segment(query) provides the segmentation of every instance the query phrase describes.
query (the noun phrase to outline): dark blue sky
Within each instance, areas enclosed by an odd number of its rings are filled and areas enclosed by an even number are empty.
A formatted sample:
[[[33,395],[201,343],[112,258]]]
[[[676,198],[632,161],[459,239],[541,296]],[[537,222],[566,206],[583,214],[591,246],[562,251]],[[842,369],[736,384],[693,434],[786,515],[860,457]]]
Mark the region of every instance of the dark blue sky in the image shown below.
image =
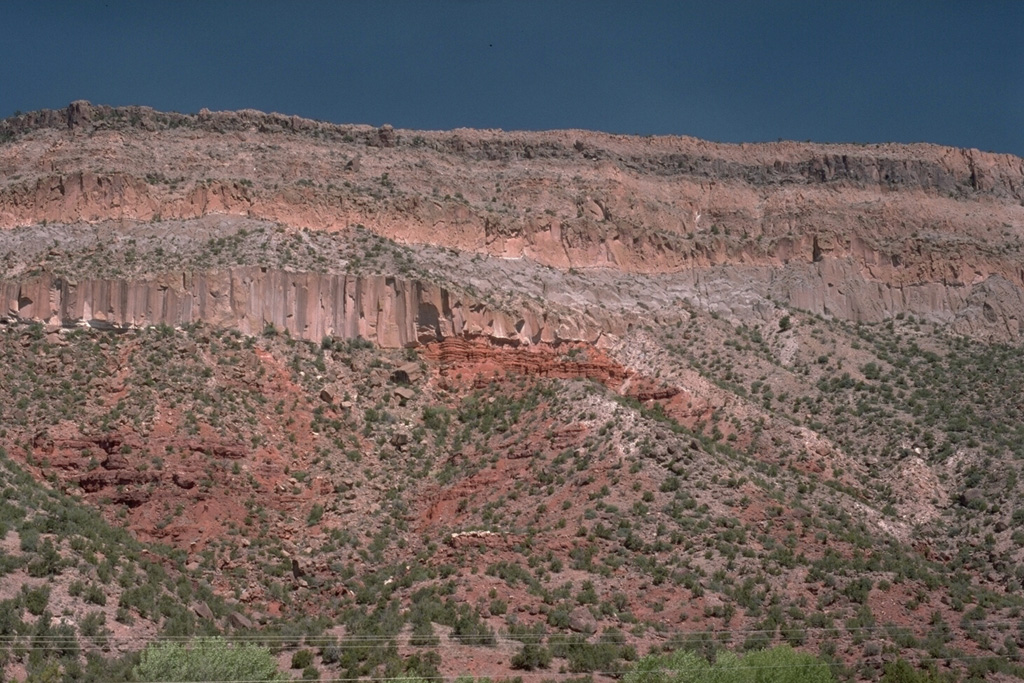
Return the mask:
[[[140,104],[177,112],[253,108],[333,121],[432,129],[467,127],[518,129],[584,128],[634,134],[683,134],[724,141],[800,140],[870,142],[931,142],[1024,155],[1024,2],[905,0],[687,2],[560,0],[347,2],[75,1],[60,2],[5,0],[0,5],[0,117],[40,108],[59,108],[76,99],[115,105]]]

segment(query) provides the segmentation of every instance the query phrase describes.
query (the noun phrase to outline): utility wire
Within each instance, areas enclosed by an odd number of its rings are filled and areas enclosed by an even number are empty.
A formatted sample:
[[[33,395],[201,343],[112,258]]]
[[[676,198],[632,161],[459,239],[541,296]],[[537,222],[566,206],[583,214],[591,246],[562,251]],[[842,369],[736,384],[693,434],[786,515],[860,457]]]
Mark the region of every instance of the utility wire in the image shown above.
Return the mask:
[[[456,647],[458,643],[469,645],[482,644],[491,640],[492,636],[482,635],[457,636],[437,634],[400,633],[393,635],[327,635],[247,634],[170,636],[166,635],[145,636],[139,635],[116,636],[112,634],[100,636],[45,634],[39,635],[25,634],[0,636],[0,642],[15,642],[23,639],[64,641],[89,638],[120,642],[187,642],[204,639],[214,639],[229,642],[332,644],[343,647],[347,644],[363,648],[377,644],[389,645],[400,640],[412,645],[412,641],[446,638],[451,642],[441,646]],[[786,626],[769,629],[715,629],[674,633],[670,635],[656,634],[656,639],[669,643],[675,641],[687,642],[692,640],[750,635],[781,635],[784,639],[787,632],[802,633],[828,633],[851,634],[882,632],[897,637],[904,635],[897,630],[907,627],[876,625],[855,627],[839,626],[807,627]],[[615,635],[603,634],[593,639],[580,634],[546,633],[528,633],[519,634],[495,633],[493,639],[525,643],[539,643],[546,639],[550,641],[584,642],[588,644],[628,644],[627,634]],[[1018,620],[971,622],[970,626],[980,628],[999,628],[1017,626],[1024,632],[1024,619]]]
[[[317,679],[324,683],[388,683],[409,682],[419,680],[435,683],[453,683],[460,680],[478,681],[482,678],[494,679],[489,676],[474,676],[466,674],[457,676],[433,676],[411,675],[388,677],[369,676],[365,677],[338,677]],[[512,676],[496,680],[507,680],[513,678],[539,678],[550,679],[557,677],[572,679],[594,676],[621,676],[624,672],[620,670],[607,670],[569,673],[532,671],[528,672],[517,672]],[[737,665],[723,670],[732,671],[789,670],[805,670],[829,665],[820,659],[808,665],[794,664],[775,664],[753,665],[743,664],[742,659]],[[964,656],[960,657],[924,658],[917,661],[918,666],[929,663],[948,661],[973,661],[996,658],[1005,659],[998,657]],[[674,674],[680,670],[664,667],[666,668],[644,669],[643,674],[651,673]],[[236,683],[265,683],[273,679],[248,679],[244,680],[230,679]],[[166,681],[163,683],[189,683],[184,681]]]

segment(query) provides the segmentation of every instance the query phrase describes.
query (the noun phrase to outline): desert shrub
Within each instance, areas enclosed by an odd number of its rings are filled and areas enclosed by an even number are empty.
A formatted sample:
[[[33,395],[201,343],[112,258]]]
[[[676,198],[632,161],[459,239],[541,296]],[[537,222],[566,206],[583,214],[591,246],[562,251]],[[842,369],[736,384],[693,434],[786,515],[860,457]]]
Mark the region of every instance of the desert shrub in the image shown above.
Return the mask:
[[[734,683],[829,683],[834,680],[829,667],[825,662],[811,655],[797,652],[786,645],[751,653],[741,656],[731,652],[722,652],[713,664],[695,652],[682,650],[666,655],[651,655],[640,660],[624,677],[624,683],[701,683],[709,680]]]
[[[843,593],[854,602],[863,604],[867,601],[873,582],[869,577],[862,577],[852,581],[843,589]]]
[[[93,611],[84,616],[81,620],[79,626],[79,631],[82,636],[88,638],[99,638],[105,634],[106,616],[102,611]]]
[[[0,636],[12,636],[21,631],[23,624],[21,617],[21,609],[18,603],[18,598],[0,601]]]
[[[692,651],[681,650],[665,655],[653,655],[642,658],[624,677],[624,683],[699,683],[710,678],[711,665],[709,661]]]
[[[24,606],[31,614],[37,616],[41,615],[46,608],[48,604],[51,589],[47,586],[31,589],[24,585],[22,587],[21,599]]]
[[[452,636],[466,644],[492,646],[496,644],[495,633],[480,619],[480,615],[474,610],[464,606],[459,611],[458,616],[453,625]]]
[[[252,644],[230,644],[219,638],[205,638],[188,643],[168,642],[150,644],[141,654],[139,663],[134,670],[137,681],[250,681],[254,680],[279,681],[288,680],[278,669],[276,662],[268,649]]]
[[[322,518],[324,514],[324,506],[319,503],[315,503],[312,507],[307,518],[307,525],[312,526],[318,523]]]
[[[19,543],[21,551],[28,553],[36,552],[39,543],[40,537],[39,531],[33,527],[27,526],[21,529]]]
[[[102,588],[95,584],[90,584],[84,591],[84,598],[86,602],[100,606],[103,606],[107,603],[106,594]]]
[[[563,630],[569,628],[570,620],[570,613],[566,606],[561,605],[549,611],[547,617],[547,621],[548,625],[555,629]]]
[[[787,646],[781,646],[768,650],[749,653],[742,658],[741,664],[754,674],[747,680],[756,681],[771,681],[775,683],[826,683],[834,680],[831,671],[827,664],[813,655],[798,652]]]
[[[325,665],[334,664],[340,661],[343,653],[342,649],[336,642],[323,646],[320,653],[322,661]]]
[[[38,545],[36,558],[30,561],[26,569],[29,576],[38,578],[60,574],[63,568],[64,564],[59,552],[53,542],[48,539],[45,539]]]
[[[526,642],[520,651],[512,657],[511,664],[514,669],[530,671],[539,668],[547,668],[550,664],[552,657],[551,652],[545,647],[537,644]]]
[[[585,637],[578,635],[553,635],[550,640],[552,655],[567,659],[570,671],[575,673],[598,672],[617,674],[625,670],[625,666],[621,660],[632,660],[636,658],[636,653],[632,646],[625,645],[620,632],[606,630],[600,643],[589,643]]]
[[[133,670],[137,663],[139,652],[128,653],[120,658],[109,657],[93,652],[85,652],[85,666],[79,665],[77,670],[70,670],[66,663],[64,681],[75,681],[79,683],[113,683],[134,681]]]
[[[926,671],[916,669],[908,662],[902,659],[898,659],[894,661],[885,663],[881,683],[930,683],[944,680],[932,670]]]
[[[309,649],[304,649],[293,653],[291,661],[291,669],[303,669],[313,664],[313,654]]]
[[[435,634],[432,623],[429,619],[414,621],[410,640],[410,644],[417,647],[437,647],[439,640]]]
[[[429,651],[427,652],[416,653],[407,657],[402,665],[404,668],[404,676],[427,680],[440,680],[442,677],[438,668],[441,663],[441,657],[437,652]]]

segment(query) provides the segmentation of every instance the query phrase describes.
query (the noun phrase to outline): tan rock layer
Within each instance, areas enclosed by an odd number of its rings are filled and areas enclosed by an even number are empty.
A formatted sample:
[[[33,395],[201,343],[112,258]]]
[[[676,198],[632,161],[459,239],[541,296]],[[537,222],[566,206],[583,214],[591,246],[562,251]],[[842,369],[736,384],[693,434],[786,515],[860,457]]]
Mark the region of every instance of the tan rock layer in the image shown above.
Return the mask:
[[[461,335],[482,336],[515,344],[576,340],[595,341],[597,333],[529,312],[518,314],[495,312],[437,285],[394,277],[306,273],[256,267],[245,267],[218,271],[191,273],[171,273],[144,280],[89,279],[73,282],[46,273],[21,282],[0,282],[0,290],[8,317],[56,326],[84,325],[109,328],[127,328],[157,325],[181,326],[200,321],[250,334],[262,333],[268,325],[298,338],[317,342],[327,336],[345,339],[364,338],[386,348],[408,347]]]
[[[36,112],[0,121],[0,205],[0,228],[45,222],[185,220],[212,214],[230,214],[274,221],[290,226],[334,230],[358,223],[404,244],[424,243],[532,261],[559,268],[609,268],[624,272],[671,274],[690,284],[707,304],[736,311],[764,306],[765,297],[824,315],[873,322],[904,312],[953,323],[962,331],[1015,339],[1024,325],[1024,165],[1019,157],[928,145],[717,144],[683,137],[640,138],[579,131],[520,132],[478,131],[421,132],[332,124],[252,111],[175,114],[140,107],[114,108],[75,102],[65,110]],[[469,332],[521,340],[593,337],[621,318],[549,322],[538,314],[497,315],[464,306],[461,315]],[[416,340],[417,331],[381,333],[391,346]],[[322,331],[304,318],[289,322],[313,335]],[[395,311],[395,321],[412,314]]]
[[[145,106],[113,107],[76,100],[63,110],[38,110],[0,121],[0,139],[13,139],[43,128],[63,131],[136,130],[155,133],[184,129],[216,134],[237,133],[289,134],[324,141],[348,141],[378,148],[392,148],[410,144],[477,161],[565,159],[593,162],[613,161],[634,172],[662,175],[681,175],[712,180],[735,180],[752,185],[796,185],[844,183],[849,186],[889,189],[918,189],[941,193],[981,193],[1024,202],[1024,160],[1013,155],[924,144],[832,145],[789,142],[735,145],[715,143],[683,136],[642,138],[575,130],[534,133],[462,130],[438,132],[394,130],[390,125],[378,128],[362,125],[336,124],[294,116],[250,110],[212,112],[205,109],[196,114],[157,111]],[[605,207],[598,206],[596,215],[607,217]]]

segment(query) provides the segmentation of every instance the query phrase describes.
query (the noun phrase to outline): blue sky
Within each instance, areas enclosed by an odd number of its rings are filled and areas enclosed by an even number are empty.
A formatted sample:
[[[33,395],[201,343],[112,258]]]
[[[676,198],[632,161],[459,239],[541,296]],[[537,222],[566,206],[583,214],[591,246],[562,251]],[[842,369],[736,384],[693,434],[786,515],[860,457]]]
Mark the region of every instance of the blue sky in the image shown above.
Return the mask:
[[[0,117],[40,108],[59,108],[76,99],[115,105],[138,104],[182,112],[252,108],[332,121],[431,129],[466,127],[517,129],[584,128],[631,134],[681,134],[728,142],[788,139],[828,142],[930,142],[1024,155],[1024,1],[865,0],[673,2],[404,0],[395,2],[85,1],[6,0],[0,4]]]

